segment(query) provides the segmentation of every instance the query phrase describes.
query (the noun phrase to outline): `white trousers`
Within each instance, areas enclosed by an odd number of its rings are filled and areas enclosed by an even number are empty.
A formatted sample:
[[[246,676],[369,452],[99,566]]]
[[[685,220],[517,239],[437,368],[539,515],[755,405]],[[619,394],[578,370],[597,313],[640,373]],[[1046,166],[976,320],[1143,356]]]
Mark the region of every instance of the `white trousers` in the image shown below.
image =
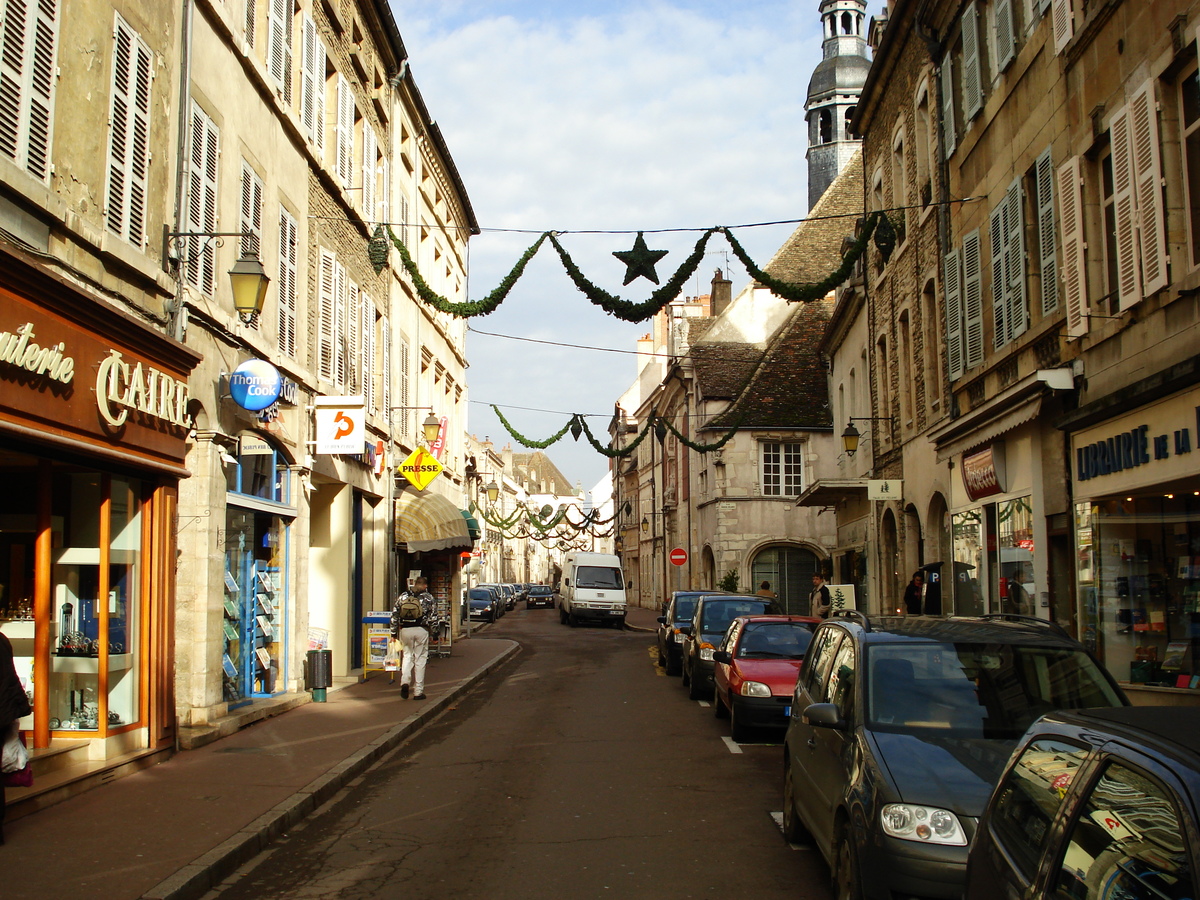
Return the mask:
[[[424,694],[425,674],[429,644],[429,632],[422,626],[407,626],[400,629],[399,637],[403,655],[401,666],[401,685],[411,683],[415,694]]]

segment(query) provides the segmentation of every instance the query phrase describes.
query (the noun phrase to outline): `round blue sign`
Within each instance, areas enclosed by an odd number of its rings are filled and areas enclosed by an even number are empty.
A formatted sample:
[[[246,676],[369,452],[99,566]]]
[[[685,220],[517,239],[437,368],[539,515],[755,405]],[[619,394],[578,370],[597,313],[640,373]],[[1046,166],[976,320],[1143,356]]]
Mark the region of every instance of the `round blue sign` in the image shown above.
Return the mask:
[[[229,386],[230,394],[235,403],[247,410],[256,412],[267,408],[278,400],[282,386],[282,378],[278,370],[268,362],[258,359],[254,359],[241,363],[229,377]]]

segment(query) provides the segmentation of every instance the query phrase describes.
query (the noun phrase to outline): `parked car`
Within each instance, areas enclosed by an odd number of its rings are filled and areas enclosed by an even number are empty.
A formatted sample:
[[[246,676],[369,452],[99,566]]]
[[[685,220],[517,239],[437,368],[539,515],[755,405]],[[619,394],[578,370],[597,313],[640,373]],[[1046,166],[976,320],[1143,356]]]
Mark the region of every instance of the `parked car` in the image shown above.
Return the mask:
[[[491,583],[483,583],[476,586],[488,590],[495,596],[497,605],[496,617],[497,619],[503,616],[507,610],[507,605],[502,585]]]
[[[730,718],[731,739],[740,743],[748,738],[750,729],[759,728],[783,731],[787,727],[792,696],[813,631],[824,620],[807,616],[748,616],[734,619],[714,654],[714,713],[719,718]]]
[[[908,617],[868,618],[854,609],[836,612],[815,631],[793,698],[784,749],[783,812],[785,835],[792,841],[813,840],[831,867],[839,896],[887,899],[898,897],[957,898],[963,895],[968,846],[991,791],[1020,736],[1037,716],[1056,709],[1125,706],[1128,702],[1114,680],[1085,649],[1054,624],[1031,616],[1001,615],[972,618]]]
[[[477,619],[489,622],[495,621],[496,615],[496,601],[491,592],[482,588],[471,588],[468,594],[468,601],[469,615],[472,620]]]
[[[526,608],[531,609],[538,607],[543,607],[554,608],[556,604],[555,592],[552,586],[548,585],[532,584],[529,588],[526,597]]]
[[[1117,898],[1195,898],[1200,884],[1197,836],[1200,832],[1200,707],[1134,707],[1053,713],[1036,721],[1022,738],[987,806],[969,853],[965,895],[973,900],[1016,897]]]
[[[517,600],[517,594],[516,585],[509,583],[503,583],[499,585],[505,606],[505,611],[511,611],[515,609]]]
[[[783,611],[777,600],[764,597],[706,593],[698,598],[691,628],[685,636],[683,648],[683,661],[682,682],[689,690],[689,699],[699,700],[711,696],[713,673],[713,654],[732,621],[739,616],[771,614],[779,614]]]
[[[663,615],[658,617],[657,642],[660,663],[664,666],[665,674],[672,676],[680,675],[682,671],[682,649],[687,631],[690,630],[696,602],[701,596],[709,596],[727,593],[722,591],[689,591],[675,591],[664,605]]]

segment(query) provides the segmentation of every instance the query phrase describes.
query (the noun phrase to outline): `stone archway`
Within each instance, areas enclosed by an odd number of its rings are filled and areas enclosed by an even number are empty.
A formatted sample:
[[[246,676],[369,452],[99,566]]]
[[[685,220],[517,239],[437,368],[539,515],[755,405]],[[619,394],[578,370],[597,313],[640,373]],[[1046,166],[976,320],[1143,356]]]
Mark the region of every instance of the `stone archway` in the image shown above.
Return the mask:
[[[700,588],[710,590],[715,588],[716,582],[716,567],[715,558],[711,547],[705,546],[702,551],[700,573],[701,581]]]
[[[888,508],[883,511],[880,523],[879,567],[880,567],[879,590],[880,614],[895,614],[900,604],[899,597],[898,584],[903,584],[907,579],[901,580],[897,523],[893,510]]]
[[[763,581],[768,581],[788,614],[808,615],[809,610],[809,597],[812,587],[811,579],[814,572],[824,571],[821,557],[810,549],[793,545],[776,544],[758,548],[750,563],[749,581],[742,589],[747,593],[754,593]]]

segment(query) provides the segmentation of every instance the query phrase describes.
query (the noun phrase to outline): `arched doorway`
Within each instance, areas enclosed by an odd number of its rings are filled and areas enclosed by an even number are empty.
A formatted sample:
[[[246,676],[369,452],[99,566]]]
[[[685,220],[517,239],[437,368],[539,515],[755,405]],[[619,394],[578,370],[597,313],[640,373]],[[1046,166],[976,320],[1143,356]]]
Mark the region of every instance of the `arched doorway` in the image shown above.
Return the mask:
[[[701,589],[713,589],[716,583],[715,576],[715,559],[711,548],[706,546],[702,551],[701,570]]]
[[[747,593],[753,593],[763,581],[769,582],[773,591],[777,594],[787,613],[808,615],[809,609],[809,595],[812,589],[811,579],[813,574],[822,570],[821,559],[812,551],[794,546],[778,545],[764,548],[756,554],[751,565],[750,582],[744,588]]]
[[[881,614],[894,614],[899,606],[897,586],[899,572],[897,523],[893,511],[889,508],[884,511],[880,524],[880,573],[879,596]]]

